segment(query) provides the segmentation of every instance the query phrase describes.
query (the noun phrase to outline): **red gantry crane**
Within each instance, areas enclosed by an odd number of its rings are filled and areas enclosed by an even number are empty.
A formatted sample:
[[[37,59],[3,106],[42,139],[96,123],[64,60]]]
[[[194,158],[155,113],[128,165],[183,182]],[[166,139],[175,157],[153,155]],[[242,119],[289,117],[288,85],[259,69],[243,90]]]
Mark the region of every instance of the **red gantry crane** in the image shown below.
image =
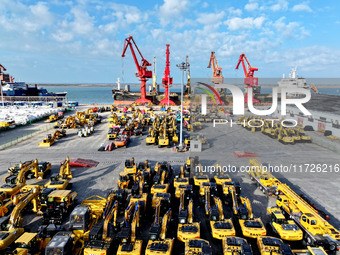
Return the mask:
[[[132,36],[130,36],[124,40],[124,45],[122,56],[123,57],[125,57],[125,53],[128,47],[130,47],[131,52],[133,56],[137,69],[137,71],[136,76],[140,78],[141,84],[141,98],[135,101],[135,103],[140,103],[142,104],[151,102],[152,101],[146,98],[146,85],[145,85],[148,78],[152,78],[152,71],[147,70],[147,67],[152,65],[143,57],[143,56],[137,46]],[[135,52],[133,48],[133,44],[141,57],[141,63],[140,65],[138,61]]]
[[[160,104],[167,105],[175,105],[175,103],[171,100],[170,99],[169,90],[169,86],[173,83],[173,79],[174,78],[170,77],[170,64],[169,57],[170,53],[169,48],[170,44],[166,44],[167,49],[166,50],[166,65],[164,73],[164,77],[162,79],[162,83],[165,88],[164,99],[161,100]]]
[[[245,76],[244,83],[246,86],[247,84],[247,90],[250,86],[250,88],[253,88],[253,94],[252,99],[253,103],[259,103],[259,100],[255,99],[254,96],[254,87],[257,87],[258,85],[258,77],[254,77],[254,72],[259,70],[257,69],[259,68],[252,67],[246,57],[244,53],[242,54],[241,54],[237,65],[236,68],[237,70],[239,67],[240,63],[242,63],[243,68]],[[248,101],[247,91],[245,94],[245,103],[249,102]],[[246,67],[245,62],[246,61],[248,68]]]
[[[211,52],[210,60],[207,68],[211,68],[212,65],[213,75],[211,81],[216,84],[220,84],[224,82],[223,81],[222,69],[223,68],[219,67],[218,62],[215,55],[215,52]]]

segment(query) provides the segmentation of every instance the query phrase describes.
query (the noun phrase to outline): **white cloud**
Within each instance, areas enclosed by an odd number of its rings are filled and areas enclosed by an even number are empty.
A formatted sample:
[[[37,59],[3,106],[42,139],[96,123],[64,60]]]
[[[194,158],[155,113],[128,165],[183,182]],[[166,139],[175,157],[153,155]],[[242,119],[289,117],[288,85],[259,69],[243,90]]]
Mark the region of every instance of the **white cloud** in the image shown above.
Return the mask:
[[[276,29],[279,35],[281,35],[286,38],[303,38],[307,36],[309,36],[310,33],[302,26],[297,22],[290,22],[286,23],[284,22],[286,18],[284,17],[279,18],[281,19],[276,20],[273,24],[273,25]]]
[[[226,12],[222,11],[218,13],[202,13],[198,14],[198,16],[196,20],[199,23],[207,25],[216,24],[220,22],[225,17],[225,13]]]
[[[210,6],[209,5],[208,2],[203,2],[202,4],[202,8],[206,8]]]
[[[294,5],[292,9],[292,11],[297,12],[299,11],[312,12],[312,10],[307,3],[302,3],[300,4]]]
[[[188,9],[189,1],[187,0],[164,0],[163,6],[162,4],[159,9],[160,20],[162,25],[164,26],[168,24],[174,18],[179,19],[184,12]]]
[[[246,29],[257,28],[257,29],[261,28],[266,18],[265,17],[261,17],[253,18],[252,17],[244,18],[235,17],[235,18],[228,19],[225,23],[228,27],[228,29],[233,31],[241,29]]]
[[[284,11],[288,9],[288,4],[289,4],[287,0],[277,0],[277,3],[271,6],[270,5],[270,10],[275,11],[273,12],[280,11]]]
[[[94,30],[94,26],[93,21],[94,23],[94,18],[90,17],[87,11],[82,10],[76,7],[72,8],[71,12],[74,16],[74,21],[70,24],[73,31],[78,34],[82,35],[86,35],[93,31]]]
[[[246,4],[244,8],[246,9],[244,10],[251,12],[259,9],[259,6],[257,2],[250,1],[250,2]]]
[[[229,9],[228,7],[228,11],[230,15],[235,16],[241,16],[242,14],[242,10],[240,9],[235,9],[234,7],[230,7]]]

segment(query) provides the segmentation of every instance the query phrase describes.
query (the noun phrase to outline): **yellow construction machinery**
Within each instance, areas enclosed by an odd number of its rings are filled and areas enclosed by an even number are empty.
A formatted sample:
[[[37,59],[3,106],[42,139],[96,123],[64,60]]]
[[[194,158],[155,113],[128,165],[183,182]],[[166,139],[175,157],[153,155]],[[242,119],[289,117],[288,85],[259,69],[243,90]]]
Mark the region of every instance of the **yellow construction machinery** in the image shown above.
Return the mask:
[[[164,240],[152,241],[150,240],[147,245],[145,252],[145,255],[171,255],[174,243],[174,240],[169,238]]]
[[[271,222],[269,223],[274,233],[276,233],[282,240],[293,241],[298,241],[303,239],[303,233],[301,229],[297,226],[293,220],[286,220],[285,216],[283,215],[281,210],[277,207],[272,207],[274,208],[267,208],[267,212],[271,217]]]
[[[146,250],[146,254],[153,254],[151,255],[160,254],[171,254],[174,240],[172,239],[166,238],[166,234],[171,218],[171,216],[172,212],[170,208],[164,215],[161,221],[160,217],[161,205],[160,201],[157,205],[155,215],[155,219],[149,231],[149,239]],[[157,247],[162,247],[162,249],[157,249]]]
[[[74,208],[70,215],[70,225],[69,223],[70,228],[77,237],[84,241],[89,241],[89,235],[90,231],[95,224],[97,224],[98,220],[102,218],[107,203],[107,199],[99,196],[94,195],[82,201],[81,205]]]
[[[257,238],[258,236],[262,236],[266,235],[266,230],[260,218],[254,218],[250,201],[249,199],[241,195],[237,195],[235,186],[231,185],[229,187],[229,197],[231,198],[233,206],[233,210],[234,214],[238,217],[240,226],[243,234],[246,237],[253,238]]]
[[[181,194],[179,211],[178,218],[178,223],[179,221],[177,232],[177,239],[183,242],[193,239],[198,238],[200,238],[200,223],[198,222],[193,222],[193,200],[191,199],[190,198],[188,206],[189,207],[185,208],[185,196],[184,192]]]
[[[293,137],[289,134],[285,128],[281,127],[279,130],[278,136],[277,137],[278,141],[284,144],[295,144],[295,141]]]
[[[137,166],[134,160],[134,158],[131,158],[131,160],[125,160],[125,164],[124,171],[125,172],[129,174],[136,174],[137,170]]]
[[[15,247],[17,247],[13,252],[13,254],[22,255],[29,255],[27,254],[37,255],[41,254],[41,243],[39,239],[37,237],[37,233],[24,232],[15,242]]]
[[[71,186],[70,179],[72,179],[72,173],[70,169],[69,162],[69,157],[67,157],[67,158],[62,164],[60,168],[59,174],[55,174],[51,176],[50,181],[44,186],[47,188],[54,188],[62,190],[65,189],[69,188]]]
[[[252,181],[256,182],[256,183],[259,188],[264,194],[273,195],[278,195],[279,193],[277,189],[280,182],[278,179],[273,176],[267,166],[262,165],[258,160],[254,159],[250,159],[249,163],[250,167],[250,171],[248,171],[248,175],[249,174]]]
[[[163,131],[162,135],[158,136],[158,148],[165,147],[163,146],[170,147],[170,142],[167,132],[166,124],[164,124]]]
[[[210,220],[210,225],[213,238],[218,239],[223,239],[224,237],[231,236],[235,236],[235,229],[234,227],[231,219],[225,219],[223,209],[223,205],[221,201],[218,197],[214,197],[215,206],[211,207],[209,216]]]
[[[17,176],[13,175],[9,176],[5,178],[6,184],[2,185],[0,188],[1,197],[4,198],[9,197],[16,194],[20,191],[20,189],[26,185],[26,177],[27,173],[33,171],[35,176],[38,177],[38,161],[36,160],[28,164],[20,166],[20,170]]]
[[[66,135],[66,130],[64,129],[60,130],[62,131],[56,130],[53,135],[49,134],[48,134],[46,138],[44,138],[42,142],[39,143],[39,147],[49,147],[53,145],[57,139],[58,139]]]
[[[129,174],[128,172],[120,172],[119,176],[118,185],[118,189],[128,189],[129,185],[130,185],[130,181]]]
[[[29,169],[26,173],[25,177],[31,177],[27,175],[32,174],[35,178],[39,178],[39,164],[37,159],[35,160],[25,161],[25,162],[14,165],[8,169],[8,171],[9,175],[8,175],[3,178],[3,182],[6,182],[6,178],[10,177],[11,176],[18,176],[18,175],[23,168],[29,168]],[[52,165],[49,165],[49,169],[51,166]]]
[[[300,128],[294,128],[295,134],[300,137],[300,141],[303,142],[311,143],[312,141],[311,137],[305,134],[305,133],[302,127],[298,127]]]
[[[180,175],[178,177],[174,178],[174,185],[173,183],[175,190],[180,185],[189,185],[189,177],[185,177],[184,174],[184,168],[185,167],[181,166]]]
[[[126,255],[130,254],[137,255],[141,255],[142,253],[142,240],[137,240],[136,237],[136,232],[140,226],[140,214],[141,206],[139,202],[134,203],[134,202],[129,205],[125,211],[125,223],[124,221],[125,226],[122,229],[120,233],[119,238],[121,239],[121,243],[118,248],[117,253],[117,255]],[[133,213],[133,217],[131,217],[132,212]]]
[[[24,208],[28,205],[32,203],[33,205],[32,211],[38,213],[40,212],[39,198],[40,190],[39,186],[37,186],[27,193],[26,196],[18,203],[16,205],[12,211],[10,215],[6,216],[0,218],[0,252],[4,250],[12,244],[20,235],[24,233],[24,230],[22,226],[23,220],[21,213]]]
[[[199,254],[212,255],[212,249],[208,241],[207,241],[203,239],[192,239],[185,242],[185,254],[188,255],[194,255]]]
[[[47,224],[45,225],[52,224],[61,225],[66,216],[68,215],[73,208],[77,194],[76,192],[72,192],[71,190],[55,190],[50,193],[49,193],[47,198],[46,209],[43,214],[43,224]]]
[[[222,240],[223,255],[232,255],[236,254],[251,255],[253,254],[251,247],[247,242],[246,239],[245,239],[238,237],[232,236],[228,236],[230,237],[224,237]]]
[[[261,255],[283,255],[281,254],[288,255],[295,255],[288,244],[284,244],[281,239],[276,238],[267,236],[259,236],[257,239],[257,244]]]
[[[334,228],[331,224],[321,217],[314,208],[292,190],[286,184],[280,183],[278,186],[279,191],[283,193],[283,195],[279,195],[276,202],[278,207],[282,210],[284,214],[290,217],[300,228],[304,233],[304,238],[308,245],[313,246],[315,245],[323,247],[327,251],[334,252],[339,248],[340,236],[340,232]]]
[[[82,254],[82,251],[84,246],[84,242],[76,236],[70,231],[65,231],[63,232],[59,232],[53,236],[53,237],[46,247],[45,252],[46,255],[53,254],[64,255],[68,255],[70,254],[74,255],[78,255]]]
[[[156,144],[157,140],[157,136],[155,131],[154,128],[150,127],[149,130],[149,135],[147,135],[146,140],[146,145],[149,145]]]
[[[112,242],[114,238],[113,234],[114,230],[117,230],[117,221],[118,205],[118,201],[115,201],[112,208],[106,208],[107,214],[104,213],[103,218],[103,222],[99,221],[90,231],[89,236],[89,242],[87,242],[84,248],[84,255],[91,255],[89,254],[98,255],[109,255],[113,253],[113,249],[114,247]],[[113,229],[111,229],[110,224],[113,217]]]

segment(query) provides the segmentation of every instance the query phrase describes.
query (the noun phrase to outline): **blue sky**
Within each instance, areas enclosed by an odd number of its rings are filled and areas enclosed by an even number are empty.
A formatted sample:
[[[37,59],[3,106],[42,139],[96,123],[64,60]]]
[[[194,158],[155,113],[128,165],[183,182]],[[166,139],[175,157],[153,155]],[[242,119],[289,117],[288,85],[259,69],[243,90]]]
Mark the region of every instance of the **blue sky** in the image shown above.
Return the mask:
[[[83,82],[114,83],[119,76],[123,82],[139,82],[134,75],[136,69],[130,52],[127,53],[125,59],[121,59],[124,40],[128,35],[132,35],[145,58],[151,63],[156,55],[158,83],[160,83],[165,67],[165,44],[170,43],[171,72],[175,82],[180,82],[181,76],[175,65],[185,60],[185,56],[189,54],[192,77],[207,78],[211,76],[211,69],[207,69],[211,50],[215,52],[225,77],[234,78],[243,78],[243,71],[234,71],[239,55],[244,52],[253,66],[258,68],[257,77],[281,77],[283,73],[288,74],[293,66],[298,65],[298,74],[305,77],[340,77],[340,17],[338,13],[340,2],[336,0],[323,1],[313,0],[243,0],[217,0],[213,1],[195,0],[131,1],[63,0],[36,1],[32,0],[0,0],[0,62],[18,80],[29,82],[78,83]]]

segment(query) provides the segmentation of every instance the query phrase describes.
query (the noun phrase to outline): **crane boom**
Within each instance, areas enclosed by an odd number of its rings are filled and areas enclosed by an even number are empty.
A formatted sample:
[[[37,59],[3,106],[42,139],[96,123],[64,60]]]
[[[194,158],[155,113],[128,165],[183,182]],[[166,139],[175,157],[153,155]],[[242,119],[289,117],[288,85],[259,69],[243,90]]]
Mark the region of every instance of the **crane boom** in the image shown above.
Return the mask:
[[[238,69],[240,64],[242,63],[242,65],[245,77],[244,82],[245,85],[247,85],[247,90],[245,94],[245,103],[248,103],[248,98],[247,91],[248,93],[248,88],[252,88],[255,87],[256,89],[252,95],[252,102],[259,103],[259,100],[255,99],[254,97],[254,93],[259,93],[259,87],[257,87],[258,85],[258,77],[254,77],[254,72],[259,70],[257,69],[259,68],[252,67],[249,62],[244,53],[242,53],[239,58],[239,60],[237,64],[235,69]],[[247,68],[245,63],[245,62],[247,63]]]
[[[136,76],[140,78],[141,84],[141,98],[137,100],[136,99],[136,103],[142,103],[142,104],[151,102],[151,100],[147,99],[146,96],[146,92],[145,85],[148,78],[152,78],[152,71],[147,70],[147,67],[152,65],[143,57],[143,56],[140,51],[132,36],[129,36],[129,37],[125,39],[124,44],[122,55],[122,57],[125,57],[125,54],[128,47],[130,47],[131,52],[138,72],[137,71]],[[137,57],[134,50],[134,46],[135,47],[141,58],[141,63],[139,64]]]
[[[169,48],[170,44],[166,44],[167,49],[166,50],[166,64],[164,73],[164,77],[162,79],[162,83],[165,88],[164,99],[161,100],[160,104],[169,105],[175,105],[175,104],[169,97],[169,86],[173,83],[173,79],[174,78],[170,77],[170,62],[169,57],[170,53]]]
[[[211,52],[210,60],[207,68],[211,68],[212,65],[213,75],[211,79],[213,83],[218,84],[223,83],[223,80],[222,69],[218,64],[217,57],[216,59],[215,52]]]

